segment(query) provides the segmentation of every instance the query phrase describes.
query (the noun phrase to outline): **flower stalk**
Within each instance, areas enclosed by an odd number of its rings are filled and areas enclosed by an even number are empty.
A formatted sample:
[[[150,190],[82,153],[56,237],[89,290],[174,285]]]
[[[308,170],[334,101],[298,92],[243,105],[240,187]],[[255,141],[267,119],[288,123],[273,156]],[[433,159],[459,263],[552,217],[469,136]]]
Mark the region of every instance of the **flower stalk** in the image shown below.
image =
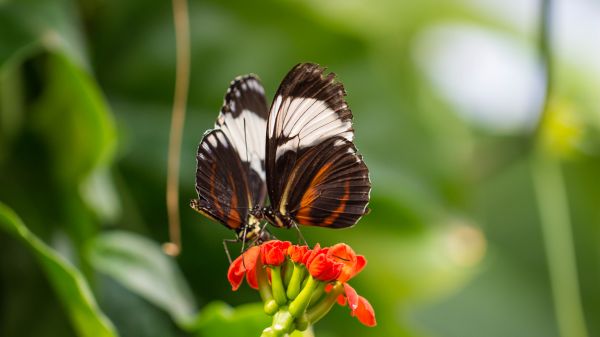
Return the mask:
[[[286,291],[284,290],[284,286],[282,281],[281,268],[280,266],[276,266],[271,269],[271,286],[274,298],[278,305],[283,305],[287,303]]]
[[[315,305],[310,308],[307,313],[307,320],[311,322],[315,323],[324,317],[331,309],[336,302],[338,297],[343,293],[344,289],[341,283],[337,283],[331,290],[324,299],[320,301]]]
[[[294,264],[291,278],[287,288],[287,296],[289,300],[293,300],[297,297],[300,292],[301,286],[304,280],[305,272],[305,268],[301,265]]]
[[[291,303],[289,307],[290,312],[296,317],[298,317],[305,311],[309,304],[312,297],[314,290],[319,286],[319,282],[314,279],[314,278],[310,276],[306,284],[299,294]]]

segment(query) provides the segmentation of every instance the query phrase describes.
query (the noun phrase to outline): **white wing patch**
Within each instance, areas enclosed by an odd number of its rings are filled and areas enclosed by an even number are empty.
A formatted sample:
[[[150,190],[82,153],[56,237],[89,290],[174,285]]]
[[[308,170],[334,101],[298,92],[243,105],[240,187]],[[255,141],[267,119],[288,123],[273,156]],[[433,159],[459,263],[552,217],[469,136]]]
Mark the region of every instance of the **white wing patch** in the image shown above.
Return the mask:
[[[209,134],[207,139],[213,147],[217,147],[217,140],[214,134]],[[204,148],[209,149],[208,145],[206,143]]]
[[[349,141],[353,140],[352,124],[350,119],[344,120],[340,119],[338,113],[330,108],[325,101],[306,97],[288,97],[284,101],[280,95],[274,101],[269,118],[268,128],[271,139],[275,134],[284,138],[292,138],[282,144],[279,144],[276,153],[276,160],[287,151],[295,151],[299,148],[306,148],[317,144],[328,138],[335,136],[339,136],[344,138]]]
[[[275,126],[278,114],[279,111],[281,106],[282,100],[282,96],[280,95],[278,96],[277,96],[271,108],[271,111],[269,115],[268,127],[269,133],[269,138],[273,138],[275,130]]]
[[[266,141],[265,137],[266,133],[266,123],[260,116],[250,110],[244,109],[239,115],[235,117],[230,113],[226,113],[221,115],[215,127],[221,129],[236,150],[243,162],[249,162],[252,169],[258,173],[263,180],[267,179],[262,164],[264,162],[265,154]]]

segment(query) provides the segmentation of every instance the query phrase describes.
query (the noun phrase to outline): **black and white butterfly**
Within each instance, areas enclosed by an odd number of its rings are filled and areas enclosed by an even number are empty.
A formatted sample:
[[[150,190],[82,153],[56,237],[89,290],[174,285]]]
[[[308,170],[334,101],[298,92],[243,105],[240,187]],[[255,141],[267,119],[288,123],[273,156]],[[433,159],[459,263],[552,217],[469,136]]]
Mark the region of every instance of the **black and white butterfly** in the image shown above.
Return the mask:
[[[197,155],[196,188],[199,197],[191,202],[191,208],[237,232],[237,241],[263,241],[270,237],[261,225],[263,220],[277,227],[288,228],[299,225],[341,228],[352,226],[367,212],[371,186],[368,169],[353,143],[352,113],[345,102],[345,91],[342,84],[336,81],[334,73],[324,74],[325,69],[316,64],[304,63],[294,67],[282,81],[269,111],[263,88],[257,76],[251,75],[236,78],[228,89],[214,129],[206,131],[199,145]],[[266,204],[267,194],[270,204]]]

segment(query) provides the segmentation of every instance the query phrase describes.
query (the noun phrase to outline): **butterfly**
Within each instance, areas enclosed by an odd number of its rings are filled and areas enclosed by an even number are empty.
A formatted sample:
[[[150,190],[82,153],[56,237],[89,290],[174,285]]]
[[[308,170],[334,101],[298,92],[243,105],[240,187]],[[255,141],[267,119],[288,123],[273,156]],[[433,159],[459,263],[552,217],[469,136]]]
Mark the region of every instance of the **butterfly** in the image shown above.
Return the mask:
[[[302,63],[295,66],[284,78],[269,109],[266,102],[264,88],[256,75],[238,77],[232,81],[226,93],[223,105],[213,129],[206,132],[199,145],[197,154],[196,187],[198,198],[191,201],[191,207],[198,212],[220,223],[236,232],[236,241],[262,242],[271,237],[260,223],[269,223],[275,227],[290,228],[298,225],[340,228],[353,226],[368,210],[371,186],[368,169],[353,142],[352,113],[344,98],[346,94],[343,85],[335,79],[335,73],[324,74],[325,69],[316,64]]]

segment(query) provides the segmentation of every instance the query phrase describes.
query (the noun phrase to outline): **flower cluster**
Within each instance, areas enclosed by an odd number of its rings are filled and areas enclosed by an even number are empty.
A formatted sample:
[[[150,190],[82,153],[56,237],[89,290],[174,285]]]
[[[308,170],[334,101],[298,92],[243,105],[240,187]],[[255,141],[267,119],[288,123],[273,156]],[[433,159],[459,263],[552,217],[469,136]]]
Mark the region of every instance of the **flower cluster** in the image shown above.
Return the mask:
[[[232,263],[229,269],[228,278],[233,290],[237,290],[245,278],[251,287],[258,290],[264,303],[264,311],[274,317],[272,326],[264,330],[262,336],[283,336],[297,330],[303,330],[326,315],[336,302],[342,305],[348,305],[351,311],[351,315],[357,317],[360,322],[367,326],[375,326],[376,322],[373,308],[367,300],[359,295],[347,282],[361,271],[365,267],[367,260],[361,255],[357,255],[350,246],[342,243],[330,247],[322,248],[317,244],[312,250],[307,246],[292,245],[290,242],[274,240],[249,248]]]

